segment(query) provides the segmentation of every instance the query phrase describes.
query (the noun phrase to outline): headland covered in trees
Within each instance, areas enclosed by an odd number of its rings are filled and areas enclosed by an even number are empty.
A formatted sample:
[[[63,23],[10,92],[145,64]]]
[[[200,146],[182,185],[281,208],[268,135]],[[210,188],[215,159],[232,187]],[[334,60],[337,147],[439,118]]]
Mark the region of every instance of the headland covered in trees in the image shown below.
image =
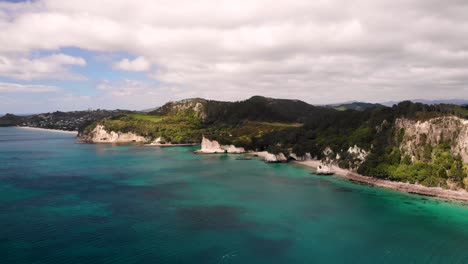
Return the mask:
[[[150,112],[126,111],[122,110],[90,112],[85,111],[69,114],[61,112],[23,117],[7,115],[0,119],[0,125],[9,126],[48,124],[46,128],[55,128],[53,124],[69,124],[68,116],[73,117],[73,130],[79,129],[78,141],[92,143],[129,143],[133,142],[157,145],[186,144],[199,144],[204,139],[216,145],[215,151],[202,145],[202,153],[229,153],[262,152],[266,161],[277,162],[317,160],[326,165],[345,170],[356,175],[367,176],[377,179],[465,193],[468,187],[468,107],[448,104],[438,104],[430,105],[405,101],[389,107],[378,104],[370,104],[327,106],[315,106],[299,100],[276,99],[256,96],[243,101],[225,102],[197,98],[168,103]],[[51,122],[57,115],[62,118],[56,122]]]

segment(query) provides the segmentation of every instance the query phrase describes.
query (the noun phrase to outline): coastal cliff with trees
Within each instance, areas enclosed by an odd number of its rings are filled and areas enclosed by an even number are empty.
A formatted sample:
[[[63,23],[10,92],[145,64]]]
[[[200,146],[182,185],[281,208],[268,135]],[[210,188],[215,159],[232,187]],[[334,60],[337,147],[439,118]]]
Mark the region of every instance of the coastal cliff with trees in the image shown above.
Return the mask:
[[[114,142],[118,143],[133,142],[168,144],[201,143],[202,139],[216,147],[217,152],[229,152],[254,151],[275,157],[282,157],[271,161],[284,161],[310,158],[320,160],[360,174],[388,180],[420,184],[426,186],[453,189],[468,189],[468,107],[448,104],[429,105],[407,101],[389,107],[377,104],[350,104],[332,107],[311,105],[299,100],[275,99],[256,96],[243,101],[233,102],[223,102],[197,98],[168,103],[150,113],[120,111],[85,124],[79,128],[79,140],[91,143]]]

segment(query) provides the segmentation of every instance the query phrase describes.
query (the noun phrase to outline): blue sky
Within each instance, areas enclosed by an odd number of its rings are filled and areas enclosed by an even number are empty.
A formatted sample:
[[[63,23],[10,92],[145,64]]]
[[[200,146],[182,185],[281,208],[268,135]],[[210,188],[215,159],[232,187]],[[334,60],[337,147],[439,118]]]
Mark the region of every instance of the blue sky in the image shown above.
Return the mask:
[[[32,1],[0,1],[0,113],[23,113],[104,108],[109,109],[144,109],[161,105],[168,101],[196,97],[220,100],[241,100],[257,95],[281,98],[300,99],[313,104],[323,104],[350,101],[384,102],[418,98],[425,99],[468,99],[468,42],[459,36],[468,35],[468,2],[420,0],[407,1],[361,0],[340,1],[278,0],[273,4],[268,0],[202,0],[140,0],[124,1],[102,0],[36,0]]]

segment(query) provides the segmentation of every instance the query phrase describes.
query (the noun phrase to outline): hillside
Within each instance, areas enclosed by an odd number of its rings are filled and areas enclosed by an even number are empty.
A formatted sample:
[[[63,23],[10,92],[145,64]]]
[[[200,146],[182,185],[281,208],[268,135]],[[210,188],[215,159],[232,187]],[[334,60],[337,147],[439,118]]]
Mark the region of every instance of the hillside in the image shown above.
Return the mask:
[[[299,100],[277,99],[255,96],[244,101],[232,102],[223,102],[197,98],[168,103],[148,113],[127,112],[107,113],[80,129],[79,137],[81,141],[92,143],[119,143],[136,142],[165,144],[200,143],[203,137],[231,149],[242,148],[246,150],[265,151],[284,160],[291,159],[315,158],[361,174],[383,179],[456,189],[468,187],[467,165],[468,161],[467,133],[468,129],[468,108],[446,104],[428,105],[406,101],[390,107],[379,105],[366,105],[358,109],[337,109],[311,105]],[[9,115],[2,118],[4,124],[17,123],[26,120],[19,117]]]
[[[363,111],[367,109],[372,108],[383,106],[382,104],[377,104],[362,102],[352,102],[348,103],[336,104],[331,105],[327,105],[327,107],[333,108],[333,109],[341,111],[350,110]]]
[[[35,114],[35,115],[20,116],[11,114],[7,114],[0,118],[0,126],[24,126],[71,131],[80,131],[92,123],[103,119],[123,114],[130,113],[130,111],[122,110],[94,110],[92,111],[80,111],[64,112],[58,111],[50,113]]]
[[[274,99],[256,96],[247,100],[238,102],[225,102],[208,100],[197,98],[184,100],[176,102],[169,102],[156,110],[146,114],[142,113],[137,114],[133,113],[107,118],[94,123],[86,128],[80,135],[81,140],[92,142],[96,141],[90,134],[97,134],[97,131],[92,131],[100,124],[108,130],[124,133],[133,132],[146,138],[150,141],[157,139],[163,142],[180,143],[200,143],[203,133],[224,142],[229,142],[249,147],[254,147],[253,142],[268,133],[301,126],[305,119],[316,110],[329,112],[329,109],[315,107],[304,102],[293,100]]]

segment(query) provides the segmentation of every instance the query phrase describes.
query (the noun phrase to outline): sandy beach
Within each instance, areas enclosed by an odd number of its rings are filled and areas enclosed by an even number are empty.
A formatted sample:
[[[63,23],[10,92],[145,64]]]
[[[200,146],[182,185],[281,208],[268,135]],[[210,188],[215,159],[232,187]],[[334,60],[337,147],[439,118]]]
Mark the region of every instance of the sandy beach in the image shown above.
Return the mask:
[[[191,146],[196,146],[201,144],[191,143],[182,143],[178,144],[164,143],[151,143],[149,144],[145,144],[142,146],[149,147],[174,147]]]
[[[34,127],[20,126],[15,127],[18,128],[32,130],[46,131],[60,133],[74,134],[77,135],[78,133],[78,131],[70,131],[60,130],[52,129],[40,128]]]
[[[428,187],[417,184],[398,182],[380,179],[361,175],[338,167],[333,165],[332,170],[335,175],[346,179],[352,181],[371,185],[403,192],[422,195],[436,197],[444,199],[461,201],[468,202],[468,192],[462,190],[458,191],[454,190],[449,190],[438,187]],[[309,160],[307,161],[294,161],[291,163],[311,168],[315,170],[321,162],[318,160]]]

